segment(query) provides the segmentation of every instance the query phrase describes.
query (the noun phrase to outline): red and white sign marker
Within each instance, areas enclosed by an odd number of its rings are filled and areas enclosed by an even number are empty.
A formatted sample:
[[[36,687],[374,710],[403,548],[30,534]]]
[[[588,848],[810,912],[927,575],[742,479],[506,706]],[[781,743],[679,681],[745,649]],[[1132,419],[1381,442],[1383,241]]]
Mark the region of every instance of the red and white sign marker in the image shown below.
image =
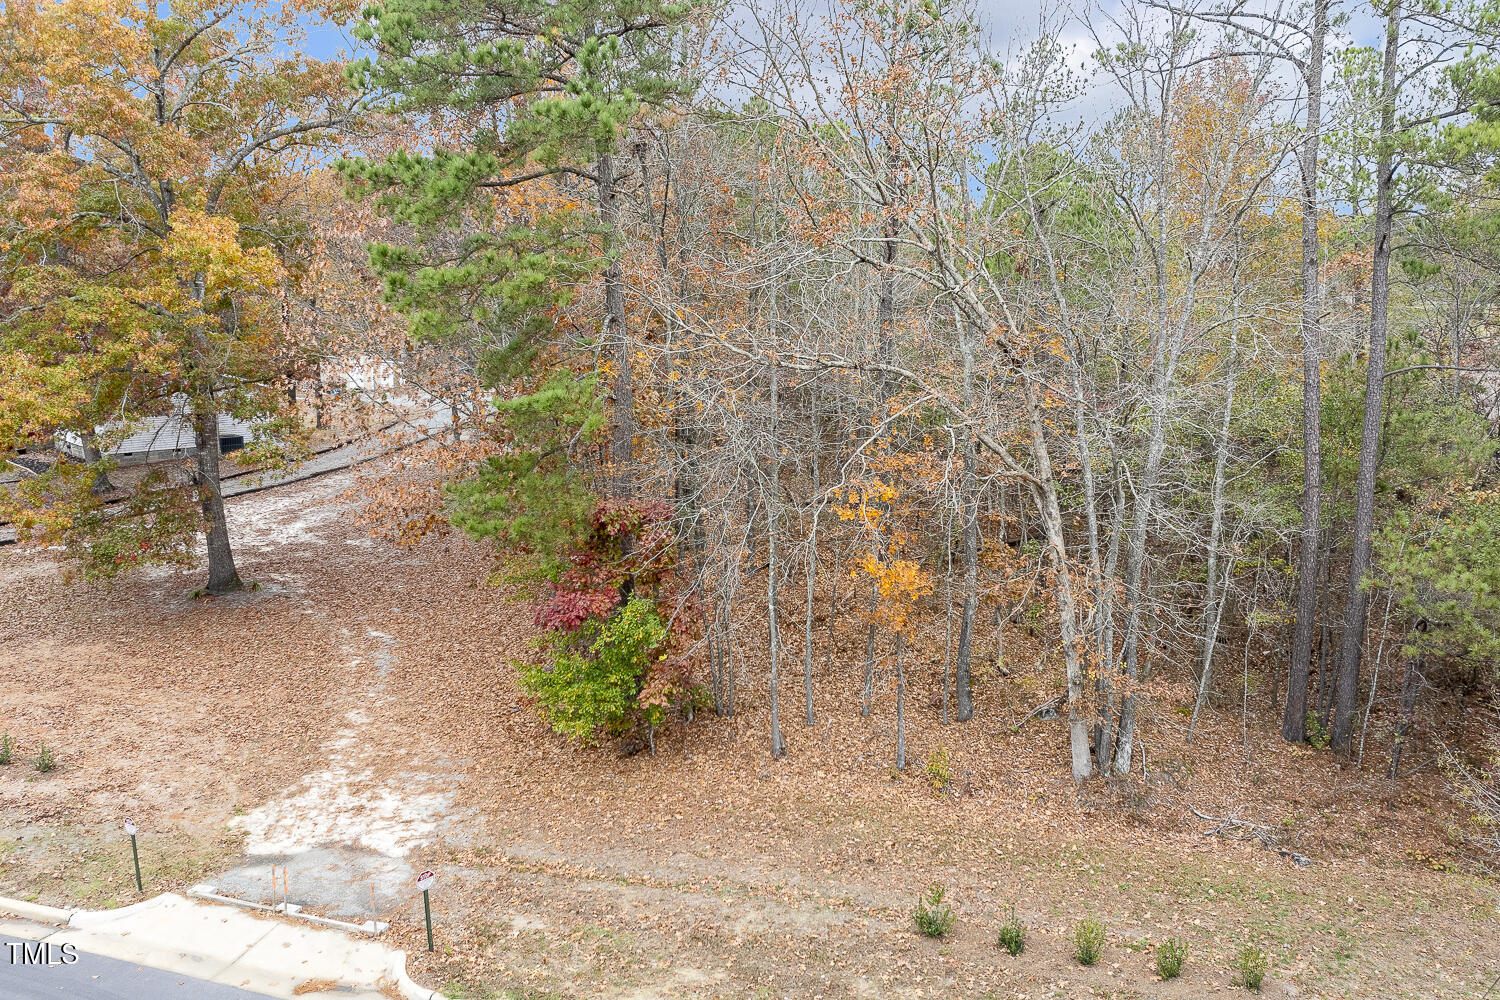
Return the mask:
[[[435,872],[430,870],[422,872],[417,878],[416,885],[419,891],[427,891],[434,885],[436,877]]]
[[[124,832],[129,836],[135,836],[137,832],[137,828],[133,820],[127,817],[124,821]]]

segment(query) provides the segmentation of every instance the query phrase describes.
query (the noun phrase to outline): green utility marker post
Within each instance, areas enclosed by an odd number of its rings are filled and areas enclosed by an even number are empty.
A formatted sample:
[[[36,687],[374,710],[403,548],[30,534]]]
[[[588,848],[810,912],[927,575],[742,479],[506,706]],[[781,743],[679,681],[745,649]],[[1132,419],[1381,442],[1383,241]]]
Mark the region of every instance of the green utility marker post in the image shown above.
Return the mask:
[[[427,939],[427,948],[430,953],[434,951],[434,946],[429,892],[435,881],[435,872],[428,870],[420,874],[417,879],[417,886],[423,895],[425,920]]]
[[[136,835],[137,827],[130,818],[126,818],[124,824],[124,830],[130,838],[134,865],[135,878],[137,883],[138,891],[143,893],[143,886],[140,868]]]

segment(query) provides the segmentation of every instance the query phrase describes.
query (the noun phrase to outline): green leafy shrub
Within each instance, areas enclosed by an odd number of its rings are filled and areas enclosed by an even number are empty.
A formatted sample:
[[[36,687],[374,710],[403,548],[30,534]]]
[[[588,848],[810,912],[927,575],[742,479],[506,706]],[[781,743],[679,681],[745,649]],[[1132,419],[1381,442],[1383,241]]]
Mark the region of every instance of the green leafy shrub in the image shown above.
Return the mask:
[[[490,539],[507,557],[503,581],[522,584],[519,594],[533,601],[533,622],[542,632],[535,660],[515,664],[523,691],[558,733],[591,745],[608,737],[643,736],[654,752],[654,731],[676,712],[689,719],[708,700],[694,679],[694,658],[686,652],[701,621],[698,603],[661,594],[677,558],[672,506],[664,502],[595,498],[566,460],[579,434],[593,433],[603,426],[587,384],[559,373],[534,395],[499,406],[523,447],[492,459],[476,477],[447,487],[450,520],[473,537]],[[673,608],[669,623],[657,610],[658,599]]]
[[[1180,974],[1188,956],[1188,945],[1179,938],[1169,937],[1158,946],[1156,957],[1156,966],[1159,976],[1164,980],[1176,979]]]
[[[11,763],[13,759],[14,747],[13,741],[9,734],[0,735],[0,765],[7,765]]]
[[[1000,928],[998,942],[1011,956],[1017,956],[1024,951],[1026,942],[1026,929],[1024,924],[1017,915],[1012,904]]]
[[[1239,985],[1249,990],[1259,991],[1269,967],[1269,960],[1265,950],[1253,945],[1246,945],[1240,951],[1234,963],[1235,978]]]
[[[913,913],[913,919],[918,929],[925,935],[931,937],[942,937],[950,931],[956,922],[956,916],[949,905],[944,902],[946,891],[942,885],[935,884],[919,897]]]
[[[35,768],[38,772],[45,773],[52,771],[56,766],[56,760],[51,750],[45,744],[41,744],[38,754],[34,761]]]
[[[1103,922],[1093,918],[1086,918],[1075,924],[1073,936],[1075,957],[1079,963],[1085,966],[1094,966],[1101,958],[1106,934],[1106,928]]]
[[[564,637],[553,631],[545,641],[553,653],[553,662],[536,665],[517,664],[523,689],[545,713],[554,731],[586,743],[594,743],[606,735],[620,735],[634,723],[637,701],[649,668],[662,655],[669,633],[651,601],[638,596],[632,598],[620,612],[603,623],[589,622],[578,633]]]

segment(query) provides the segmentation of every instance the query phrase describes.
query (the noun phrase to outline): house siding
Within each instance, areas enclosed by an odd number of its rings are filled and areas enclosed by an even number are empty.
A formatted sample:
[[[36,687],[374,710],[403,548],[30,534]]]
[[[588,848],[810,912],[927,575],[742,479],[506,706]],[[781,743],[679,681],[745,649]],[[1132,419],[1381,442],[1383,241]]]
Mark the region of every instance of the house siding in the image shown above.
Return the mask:
[[[100,451],[122,466],[196,455],[195,437],[190,416],[174,413],[168,416],[149,418],[139,424],[132,434]],[[252,425],[223,414],[218,417],[220,439],[240,438],[247,443],[252,437]],[[84,459],[82,436],[74,432],[65,432],[57,436],[56,443],[59,450],[78,460]],[[96,427],[96,433],[102,441],[120,430],[119,424]]]

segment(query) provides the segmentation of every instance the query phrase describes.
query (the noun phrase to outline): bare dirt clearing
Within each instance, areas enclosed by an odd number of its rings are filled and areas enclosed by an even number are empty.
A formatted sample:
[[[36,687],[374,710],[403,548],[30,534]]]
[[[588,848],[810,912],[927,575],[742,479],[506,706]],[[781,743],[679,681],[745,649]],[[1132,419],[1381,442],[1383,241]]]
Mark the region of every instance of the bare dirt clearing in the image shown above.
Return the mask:
[[[509,661],[525,653],[530,615],[485,583],[491,565],[483,548],[451,537],[405,552],[365,538],[339,497],[352,480],[341,473],[230,503],[242,573],[263,587],[232,600],[192,601],[196,573],[155,573],[105,586],[64,583],[51,555],[7,549],[0,557],[0,729],[17,738],[17,762],[0,769],[0,893],[100,906],[134,897],[120,817],[140,822],[148,891],[211,880],[252,897],[269,895],[268,865],[288,864],[292,901],[366,920],[372,903],[422,980],[471,995],[673,997],[1232,996],[1227,961],[1248,940],[1273,953],[1268,996],[1483,997],[1500,971],[1500,922],[1493,889],[1452,872],[1451,811],[1434,768],[1397,784],[1281,743],[1252,718],[1245,746],[1238,715],[1215,715],[1190,747],[1166,698],[1145,730],[1149,778],[1075,788],[1066,776],[1063,724],[1033,719],[1015,734],[1009,728],[1049,692],[1053,674],[1010,654],[1011,676],[982,678],[974,722],[942,728],[933,711],[910,712],[911,771],[891,775],[892,711],[888,697],[859,719],[854,664],[818,665],[819,724],[793,723],[800,686],[783,708],[790,756],[769,760],[764,694],[750,679],[734,719],[706,718],[664,734],[656,757],[575,748],[552,735],[521,702]],[[1285,845],[1315,858],[1306,869],[1257,846],[1207,837],[1187,805],[1221,816],[1251,803],[1244,816],[1283,829]],[[961,919],[947,940],[916,937],[907,911],[920,888],[945,882]],[[1085,970],[1071,960],[1068,930],[1089,913],[1107,921],[1110,939],[1101,965]],[[439,953],[426,956],[410,875],[435,867]],[[1160,984],[1152,973],[1153,944],[1174,933],[1192,949],[1182,981]],[[1033,931],[1026,953],[1012,960],[994,944],[999,916],[1012,902]],[[923,780],[921,765],[940,746],[952,757],[957,795],[939,799]],[[909,678],[919,706],[938,688],[940,665],[924,663]],[[42,741],[57,752],[59,769],[41,776],[26,764]]]

